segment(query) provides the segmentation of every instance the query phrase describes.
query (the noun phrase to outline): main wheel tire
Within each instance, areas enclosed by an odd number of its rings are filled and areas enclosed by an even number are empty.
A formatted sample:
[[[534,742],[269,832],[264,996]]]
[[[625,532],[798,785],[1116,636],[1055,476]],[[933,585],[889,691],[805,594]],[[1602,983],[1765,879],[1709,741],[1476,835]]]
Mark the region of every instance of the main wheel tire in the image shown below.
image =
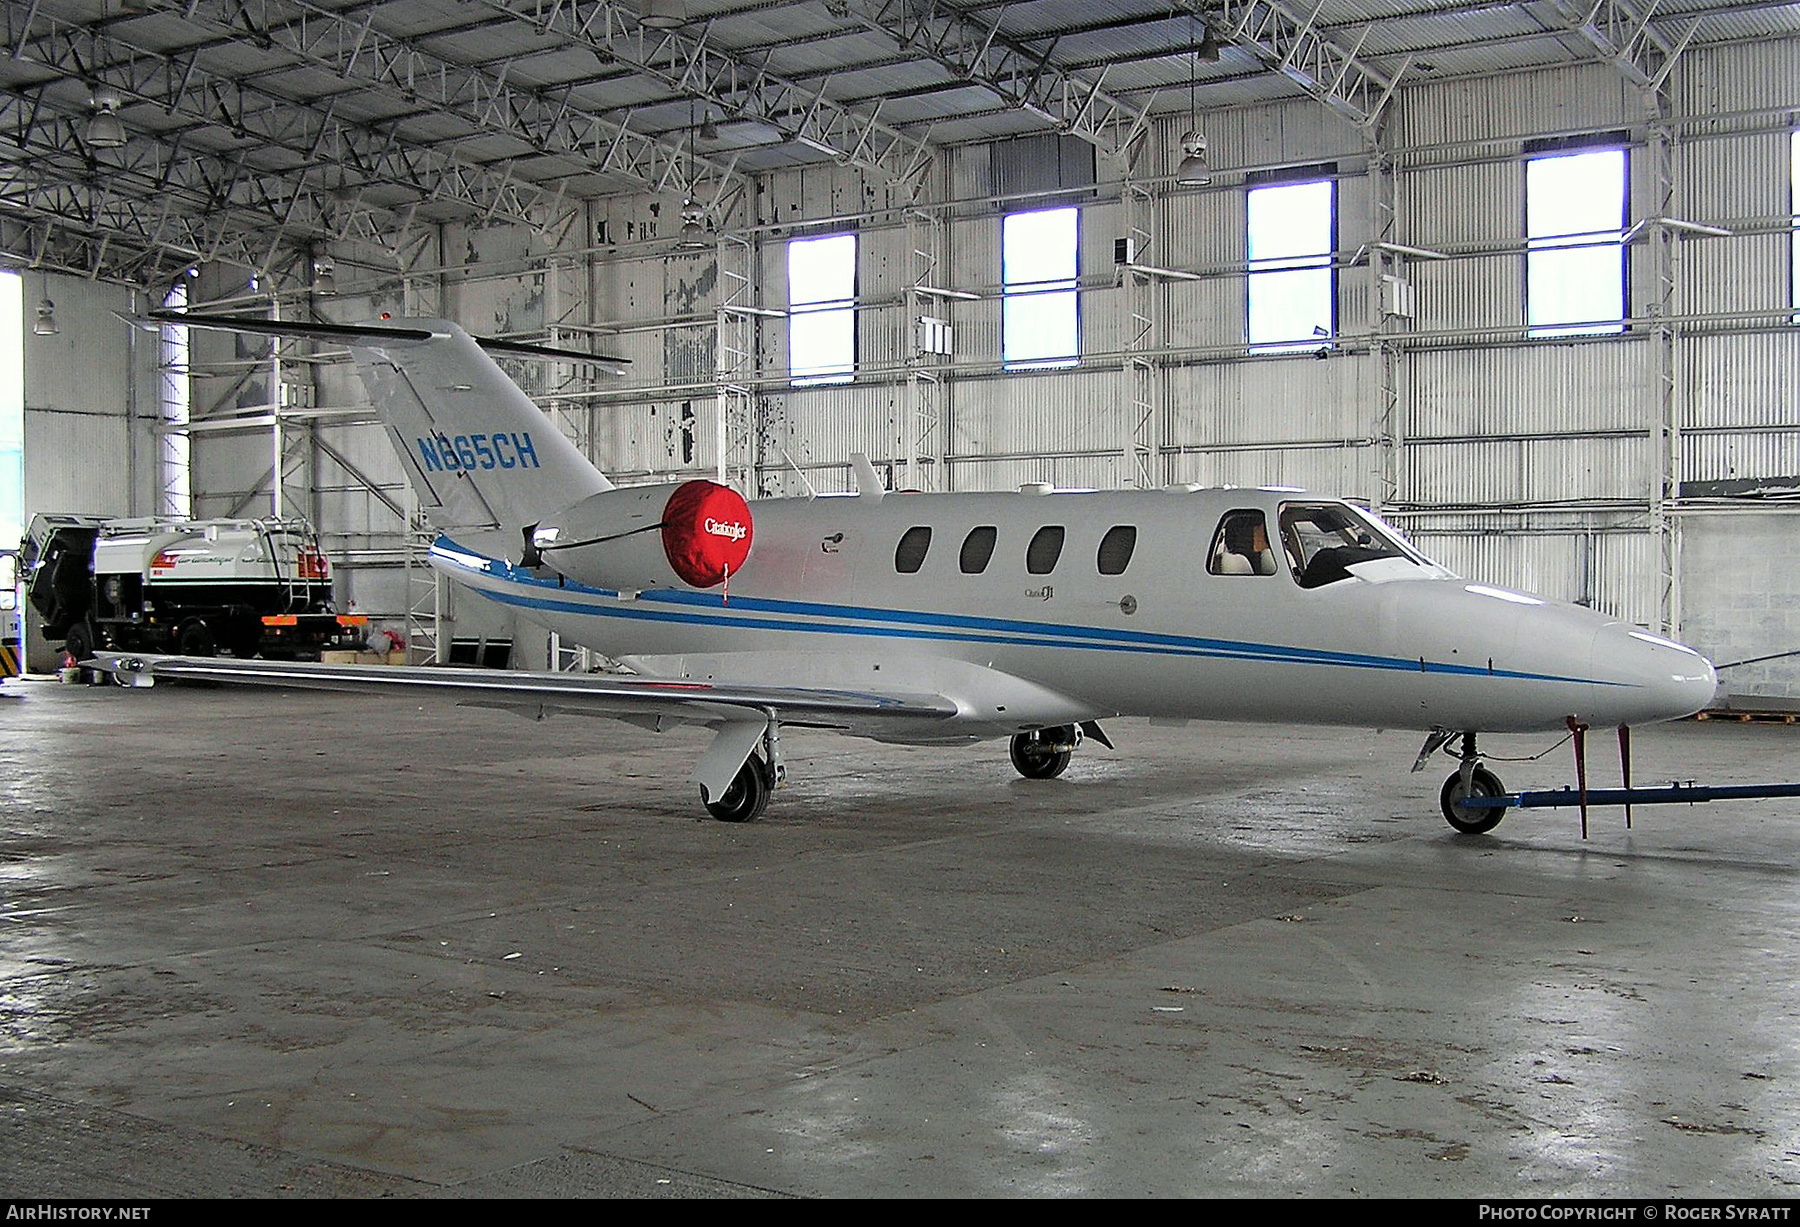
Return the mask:
[[[713,817],[721,821],[739,823],[753,821],[765,811],[772,792],[772,782],[762,760],[753,753],[746,761],[720,798],[714,802],[702,788],[702,798],[706,808]]]
[[[1506,790],[1498,777],[1484,768],[1477,767],[1471,772],[1466,790],[1463,783],[1461,770],[1454,772],[1445,782],[1440,793],[1440,805],[1445,818],[1458,832],[1466,834],[1484,834],[1497,826],[1505,814],[1504,808],[1468,808],[1460,804],[1470,797],[1493,797],[1502,795]]]
[[[182,625],[177,631],[176,644],[178,654],[193,657],[209,657],[216,654],[217,646],[211,629],[204,621],[195,618]]]
[[[1014,735],[1009,746],[1009,754],[1012,764],[1021,776],[1031,779],[1050,779],[1061,775],[1071,760],[1073,751],[1053,749],[1055,745],[1073,745],[1078,734],[1073,726],[1063,726]]]

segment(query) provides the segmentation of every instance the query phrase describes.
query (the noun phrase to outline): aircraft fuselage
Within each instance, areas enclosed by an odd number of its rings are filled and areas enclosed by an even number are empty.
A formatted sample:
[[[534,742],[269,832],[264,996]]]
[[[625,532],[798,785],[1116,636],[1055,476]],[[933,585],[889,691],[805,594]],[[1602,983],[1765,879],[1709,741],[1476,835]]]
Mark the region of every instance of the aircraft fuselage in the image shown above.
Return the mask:
[[[721,590],[609,588],[604,550],[559,556],[551,566],[523,567],[517,532],[447,534],[434,550],[434,564],[462,583],[649,676],[850,688],[876,686],[952,696],[960,716],[928,730],[849,721],[850,731],[900,740],[969,740],[1113,715],[1496,731],[1559,729],[1570,716],[1598,727],[1674,718],[1702,708],[1714,692],[1713,668],[1693,650],[1583,608],[1458,579],[1344,503],[1292,491],[1229,489],[1196,491],[1019,493],[837,497],[753,501],[754,549]]]

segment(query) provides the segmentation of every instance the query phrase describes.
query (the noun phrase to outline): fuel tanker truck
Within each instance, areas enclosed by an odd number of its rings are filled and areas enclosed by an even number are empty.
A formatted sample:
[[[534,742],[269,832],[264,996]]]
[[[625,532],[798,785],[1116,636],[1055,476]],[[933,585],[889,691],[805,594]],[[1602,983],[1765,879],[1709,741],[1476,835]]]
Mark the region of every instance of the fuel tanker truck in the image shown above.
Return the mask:
[[[38,514],[30,522],[22,548],[25,590],[42,619],[44,636],[79,661],[89,658],[96,648],[209,656],[219,653],[314,659],[325,648],[359,646],[367,635],[366,617],[335,613],[329,564],[311,527],[297,519],[121,519],[69,514]]]

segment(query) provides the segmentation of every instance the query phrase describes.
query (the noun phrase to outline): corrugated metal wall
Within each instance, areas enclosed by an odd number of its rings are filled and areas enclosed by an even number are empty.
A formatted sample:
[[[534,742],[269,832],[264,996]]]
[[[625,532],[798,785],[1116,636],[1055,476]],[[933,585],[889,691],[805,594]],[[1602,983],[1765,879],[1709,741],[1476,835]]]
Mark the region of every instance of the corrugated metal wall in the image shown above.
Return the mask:
[[[63,512],[119,516],[146,513],[153,508],[156,441],[149,419],[156,410],[155,342],[140,345],[119,313],[129,314],[137,303],[131,289],[31,271],[23,274],[23,318],[33,322],[39,301],[51,299],[59,332],[44,337],[27,326],[23,335],[22,508],[27,523],[33,514]],[[51,670],[59,658],[42,636],[38,616],[27,601],[25,654],[32,670]]]
[[[1486,78],[1467,78],[1409,86],[1390,116],[1395,146],[1405,149],[1487,143],[1497,137],[1520,137],[1602,130],[1640,121],[1644,108],[1635,88],[1612,65],[1599,63],[1550,71],[1502,74]]]

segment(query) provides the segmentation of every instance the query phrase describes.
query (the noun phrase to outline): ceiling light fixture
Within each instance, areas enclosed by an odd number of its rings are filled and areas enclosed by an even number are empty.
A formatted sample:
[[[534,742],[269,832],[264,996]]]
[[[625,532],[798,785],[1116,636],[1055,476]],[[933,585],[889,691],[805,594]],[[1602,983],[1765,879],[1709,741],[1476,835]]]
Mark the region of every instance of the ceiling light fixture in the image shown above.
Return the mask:
[[[702,250],[707,246],[704,209],[691,197],[684,199],[681,214],[681,226],[677,246],[684,250]]]
[[[36,319],[33,326],[34,335],[45,336],[55,335],[60,331],[54,315],[55,304],[47,297],[40,301],[36,309]]]
[[[331,296],[337,293],[334,264],[328,257],[314,256],[312,263],[312,290],[316,295]]]
[[[1217,43],[1213,40],[1210,26],[1206,26],[1204,38],[1195,47],[1190,66],[1189,94],[1190,108],[1190,127],[1180,140],[1185,154],[1176,172],[1176,183],[1185,186],[1203,186],[1210,183],[1207,159],[1208,143],[1198,124],[1196,94],[1199,61],[1206,56],[1207,43],[1211,42],[1213,53],[1210,58],[1217,61]]]
[[[706,218],[705,210],[695,198],[696,175],[695,164],[695,143],[698,135],[697,112],[694,102],[690,102],[690,123],[687,146],[687,167],[684,196],[681,211],[681,225],[676,247],[681,250],[702,250],[707,247]]]
[[[642,0],[640,7],[640,20],[643,25],[655,29],[672,29],[686,25],[689,21],[684,0]]]
[[[87,144],[94,148],[110,149],[122,147],[127,142],[127,132],[117,112],[121,104],[119,97],[108,89],[95,92],[89,102],[94,111],[87,128],[86,137]]]

